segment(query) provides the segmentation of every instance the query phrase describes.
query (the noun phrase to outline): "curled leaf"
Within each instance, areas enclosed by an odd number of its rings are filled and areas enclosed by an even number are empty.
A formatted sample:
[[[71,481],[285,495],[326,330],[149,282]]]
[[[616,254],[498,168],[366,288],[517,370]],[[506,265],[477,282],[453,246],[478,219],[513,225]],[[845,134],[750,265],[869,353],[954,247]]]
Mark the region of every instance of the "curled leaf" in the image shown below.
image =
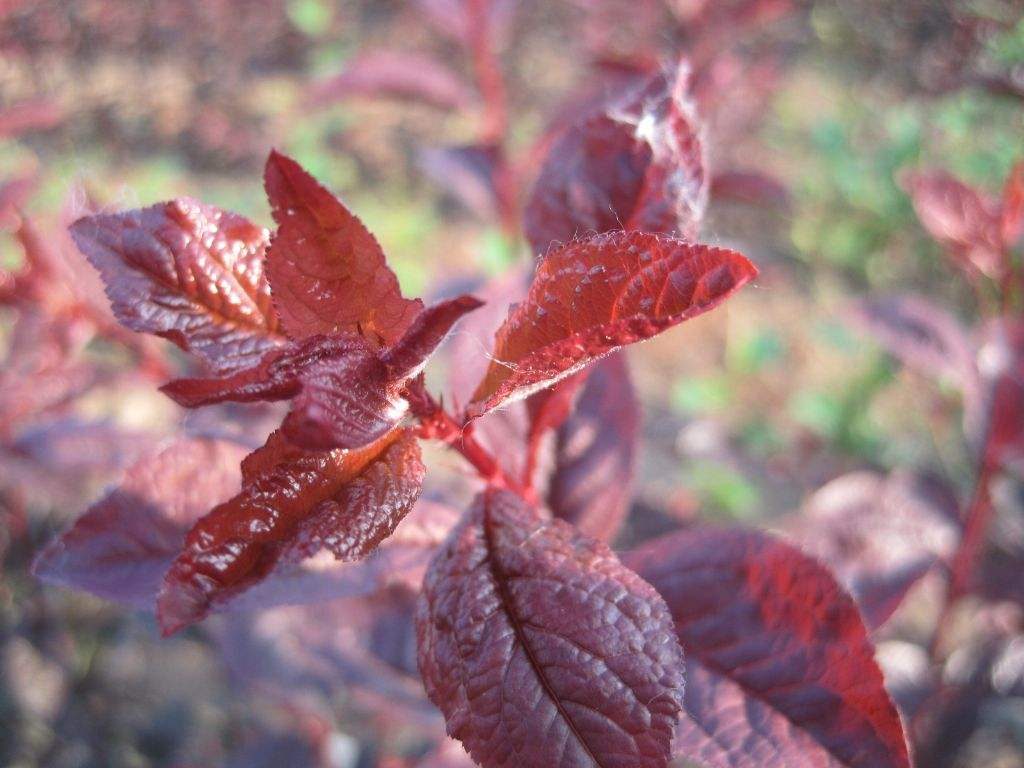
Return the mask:
[[[336,552],[347,557],[361,556],[395,528],[417,499],[424,474],[415,438],[407,431],[395,430],[370,445],[355,451],[308,452],[291,446],[277,432],[243,469],[244,484],[240,493],[216,507],[193,526],[186,537],[184,549],[168,571],[157,602],[158,618],[166,635],[203,618],[217,603],[224,603],[268,576],[286,551],[309,551],[311,544],[294,542],[317,534],[317,519],[343,522],[350,527],[336,533],[348,543],[332,545]]]
[[[621,564],[607,546],[579,534],[563,521],[546,521],[518,497],[506,491],[490,489],[480,497],[434,561],[426,577],[417,613],[419,667],[431,700],[444,712],[449,733],[460,740],[481,766],[648,768],[666,767],[682,689],[682,660],[665,606],[651,587]]]
[[[217,379],[181,379],[164,386],[162,390],[182,406],[195,407],[228,401],[247,402],[292,399],[292,408],[281,426],[284,433],[294,444],[309,450],[355,449],[369,444],[391,430],[405,414],[408,403],[399,395],[407,380],[419,372],[459,317],[481,305],[473,297],[463,296],[436,304],[421,313],[394,346],[378,351],[360,335],[345,332],[305,337],[270,353],[257,365]]]

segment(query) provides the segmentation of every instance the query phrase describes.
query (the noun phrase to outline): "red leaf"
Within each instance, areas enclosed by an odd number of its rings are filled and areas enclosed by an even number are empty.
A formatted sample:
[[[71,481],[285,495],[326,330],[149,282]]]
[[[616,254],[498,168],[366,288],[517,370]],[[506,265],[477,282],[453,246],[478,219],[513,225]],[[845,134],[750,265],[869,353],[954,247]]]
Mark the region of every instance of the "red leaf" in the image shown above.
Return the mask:
[[[729,295],[756,275],[756,269],[742,254],[641,232],[612,232],[569,244],[548,254],[541,260],[526,300],[514,307],[496,335],[493,359],[470,404],[470,416],[476,416],[509,399],[519,399],[552,384],[621,346],[649,338],[672,326],[714,308]]]
[[[408,431],[395,430],[376,442],[357,451],[307,452],[285,445],[278,434],[243,468],[244,484],[240,493],[199,520],[188,533],[184,549],[167,573],[157,604],[158,618],[165,635],[203,618],[215,605],[229,601],[240,592],[265,578],[277,564],[283,553],[309,550],[309,544],[295,544],[297,538],[309,535],[310,520],[318,517],[342,519],[353,528],[345,532],[354,537],[345,550],[351,556],[361,555],[394,529],[411,507],[419,492],[423,475],[417,442]],[[373,506],[378,499],[387,499],[388,507]],[[271,464],[265,460],[271,456],[280,460]]]
[[[418,101],[446,109],[464,108],[474,102],[473,91],[461,78],[447,67],[431,57],[414,54],[385,51],[368,51],[348,62],[341,73],[313,86],[309,95],[310,102],[315,106],[354,96],[395,98]]]
[[[181,550],[188,530],[214,506],[237,493],[239,484],[238,464],[245,450],[230,442],[190,438],[179,440],[159,454],[141,459],[129,470],[122,486],[94,505],[64,534],[46,547],[37,559],[36,572],[45,581],[81,589],[130,606],[153,610],[165,574]],[[288,560],[279,564],[268,578],[218,608],[244,611],[286,604],[308,603],[373,594],[393,583],[417,589],[429,559],[456,522],[458,515],[446,505],[421,500],[383,544],[359,562],[339,562],[327,549],[297,564],[298,548],[291,546]],[[251,454],[243,464],[251,479],[260,472],[267,472],[287,455],[296,455],[295,448],[285,448],[279,435],[273,436],[266,450]]]
[[[91,507],[71,528],[41,551],[33,565],[34,574],[47,582],[84,590],[108,599],[149,609],[164,574],[181,546],[186,528],[214,503],[227,498],[238,488],[238,463],[244,454],[243,448],[223,441],[189,438],[177,441],[155,456],[142,459],[129,470],[120,486]]]
[[[226,372],[249,366],[283,341],[262,268],[268,233],[241,217],[185,198],[125,213],[95,215],[78,220],[70,229],[77,245],[100,272],[117,319],[128,328],[169,338],[183,349],[200,355],[215,371]]]
[[[667,765],[682,686],[682,660],[665,606],[648,584],[623,567],[607,546],[579,534],[563,521],[545,521],[513,493],[492,489],[483,494],[437,556],[426,576],[417,615],[419,665],[429,697],[445,714],[448,729],[482,766],[596,766],[641,768]]]
[[[385,256],[376,240],[356,217],[333,195],[321,186],[294,161],[274,151],[266,163],[265,186],[278,228],[268,252],[266,269],[273,288],[275,303],[287,331],[295,338],[341,332],[361,333],[373,344],[390,344],[397,340],[422,309],[422,301],[402,299],[396,277],[386,265]]]
[[[613,540],[629,511],[634,470],[638,445],[641,414],[624,357],[620,354],[607,357],[594,366],[574,411],[558,432],[555,455],[555,464],[548,491],[547,502],[554,515],[571,523],[587,535],[608,542]]]
[[[854,597],[870,628],[880,627],[900,605],[910,589],[937,563],[952,555],[960,536],[958,504],[955,495],[940,482],[932,478],[897,472],[887,477],[869,472],[853,472],[832,480],[813,494],[787,528],[807,550],[829,566]]]
[[[163,391],[182,406],[193,407],[228,401],[247,402],[293,398],[292,408],[282,425],[284,434],[300,447],[311,450],[330,450],[336,448],[359,448],[381,437],[399,422],[408,408],[399,393],[408,378],[418,373],[458,319],[481,304],[473,297],[463,296],[424,309],[394,346],[379,353],[361,336],[349,333],[311,336],[268,354],[258,365],[219,379],[180,379],[162,387]]]
[[[1005,268],[1003,256],[998,205],[944,172],[923,172],[906,175],[902,183],[910,196],[921,223],[933,238],[948,249],[957,259],[990,277],[998,279]]]
[[[1010,172],[1004,187],[1002,204],[1001,231],[1003,242],[1006,248],[1016,247],[1024,237],[1024,161],[1019,161]]]
[[[292,407],[282,426],[283,433],[297,445],[310,450],[330,450],[334,448],[359,448],[381,437],[395,426],[406,410],[406,404],[389,385],[386,367],[370,344],[356,334],[339,334],[331,336],[313,336],[270,353],[256,366],[219,379],[181,379],[164,386],[161,390],[184,407],[195,407],[228,401],[241,402],[270,401],[293,398]]]
[[[470,295],[464,295],[440,302],[425,309],[416,318],[400,339],[382,355],[391,380],[403,381],[417,375],[457,321],[466,314],[483,306],[483,302]]]
[[[679,756],[727,768],[754,768],[834,765],[849,768],[910,767],[908,752],[900,718],[884,686],[867,634],[854,603],[822,565],[785,543],[756,531],[695,529],[654,540],[625,559],[662,594],[670,608],[688,663],[683,715],[673,751]]]
[[[708,196],[702,149],[694,109],[687,94],[688,67],[684,62],[672,77],[659,76],[635,93],[571,129],[554,142],[527,205],[524,227],[535,252],[544,253],[552,243],[564,243],[585,235],[622,229],[666,233],[690,239],[695,238]]]

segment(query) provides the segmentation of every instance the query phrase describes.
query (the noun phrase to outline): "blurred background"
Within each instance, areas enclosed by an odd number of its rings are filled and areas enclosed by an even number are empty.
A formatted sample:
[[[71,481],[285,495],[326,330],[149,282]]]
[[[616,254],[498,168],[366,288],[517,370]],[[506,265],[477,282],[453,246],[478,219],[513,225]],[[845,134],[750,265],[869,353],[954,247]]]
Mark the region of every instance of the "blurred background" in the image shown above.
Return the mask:
[[[1024,495],[1019,474],[1005,472],[998,483],[985,589],[958,605],[944,649],[927,648],[943,598],[942,562],[951,556],[963,508],[972,495],[983,419],[960,364],[976,369],[995,320],[1012,310],[984,275],[975,279],[923,225],[908,191],[913,171],[946,171],[994,201],[1024,150],[1024,24],[1020,0],[724,0],[339,2],[335,0],[0,0],[0,340],[4,362],[0,378],[0,764],[14,766],[372,766],[457,765],[435,750],[440,720],[419,692],[409,628],[368,627],[357,654],[343,605],[210,622],[161,641],[151,616],[36,582],[27,572],[34,553],[92,502],[142,449],[207,417],[226,431],[257,432],[270,422],[262,411],[185,415],[155,389],[183,364],[165,345],[114,331],[63,228],[83,211],[135,207],[187,195],[270,224],[260,178],[267,151],[274,146],[291,155],[340,195],[378,237],[406,295],[434,295],[491,279],[531,258],[517,231],[517,208],[539,166],[545,136],[586,109],[587,100],[616,80],[687,55],[706,136],[713,192],[701,240],[740,249],[761,267],[761,278],[720,310],[629,351],[643,412],[633,516],[618,543],[622,548],[698,517],[782,529],[828,559],[859,597],[870,593],[872,576],[897,572],[907,585],[894,606],[880,606],[875,638],[888,683],[913,731],[920,766],[1024,768]],[[889,327],[884,300],[914,293],[917,325]],[[875,539],[859,529],[824,537],[820,522],[854,515],[873,521]],[[50,252],[51,265],[33,273],[25,259],[33,247]],[[457,467],[448,457],[432,457],[442,476]],[[934,707],[936,686],[961,691]],[[515,168],[514,183],[494,179],[498,166]]]

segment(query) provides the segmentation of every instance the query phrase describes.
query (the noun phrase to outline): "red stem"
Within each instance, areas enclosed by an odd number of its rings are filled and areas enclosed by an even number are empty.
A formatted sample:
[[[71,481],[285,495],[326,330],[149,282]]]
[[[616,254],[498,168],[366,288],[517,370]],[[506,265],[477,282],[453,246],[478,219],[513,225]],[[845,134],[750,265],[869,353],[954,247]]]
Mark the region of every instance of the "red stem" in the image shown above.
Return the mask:
[[[986,443],[980,464],[973,497],[964,519],[964,531],[951,565],[949,581],[944,602],[929,648],[931,658],[935,659],[943,644],[943,640],[948,631],[952,610],[957,600],[967,592],[992,519],[994,510],[991,500],[990,484],[998,467],[989,445],[990,440],[986,437]]]
[[[475,439],[471,423],[462,425],[426,390],[421,377],[407,385],[406,398],[410,404],[412,413],[420,421],[420,437],[439,440],[463,456],[467,461],[488,484],[513,491],[528,501],[535,502],[535,494],[528,488],[506,474],[497,459]]]

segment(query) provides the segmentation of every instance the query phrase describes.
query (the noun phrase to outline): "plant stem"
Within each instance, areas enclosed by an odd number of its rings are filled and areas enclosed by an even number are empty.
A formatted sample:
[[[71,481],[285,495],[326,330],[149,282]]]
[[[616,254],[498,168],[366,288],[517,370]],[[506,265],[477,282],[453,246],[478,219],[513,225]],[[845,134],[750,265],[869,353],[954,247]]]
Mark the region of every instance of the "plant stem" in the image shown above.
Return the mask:
[[[439,440],[463,456],[481,478],[491,485],[511,490],[532,503],[536,495],[528,488],[506,474],[497,459],[474,438],[472,424],[461,425],[426,389],[421,376],[411,382],[406,389],[406,398],[410,404],[412,412],[420,422],[420,435],[425,438]]]
[[[968,590],[994,511],[991,499],[990,485],[998,466],[992,455],[990,441],[987,437],[978,472],[973,497],[964,518],[964,528],[958,549],[954,555],[950,570],[950,576],[943,605],[929,647],[930,657],[934,660],[943,644],[943,640],[948,631],[953,606]]]

